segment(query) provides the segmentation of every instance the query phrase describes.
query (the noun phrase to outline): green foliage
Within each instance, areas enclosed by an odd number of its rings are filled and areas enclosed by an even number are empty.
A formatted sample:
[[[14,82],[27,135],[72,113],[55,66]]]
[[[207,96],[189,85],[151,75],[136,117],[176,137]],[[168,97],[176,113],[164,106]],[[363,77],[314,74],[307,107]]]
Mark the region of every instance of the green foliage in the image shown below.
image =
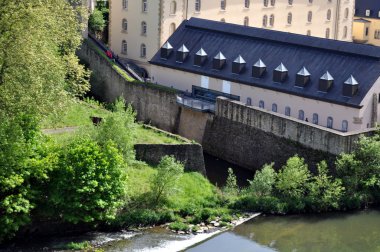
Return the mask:
[[[169,227],[171,230],[180,231],[186,231],[190,230],[189,226],[187,224],[180,222],[174,222],[170,224]]]
[[[274,185],[276,181],[276,173],[273,167],[273,163],[269,165],[265,165],[262,169],[262,170],[256,172],[254,179],[251,181],[249,181],[250,185],[249,189],[254,195],[259,196],[266,196],[271,195]]]
[[[95,9],[91,15],[90,14],[88,22],[89,28],[90,30],[95,33],[103,32],[104,29],[106,25],[106,22],[103,16],[103,12],[101,10]]]
[[[174,157],[170,156],[164,156],[161,160],[157,168],[157,174],[153,177],[152,181],[152,185],[153,205],[157,205],[164,202],[163,201],[167,200],[168,196],[176,189],[177,182],[182,175],[184,171],[184,166],[180,162],[176,161]]]
[[[223,187],[223,191],[227,196],[228,197],[232,197],[237,196],[239,189],[237,183],[236,175],[234,173],[232,169],[233,168],[228,168],[228,176],[226,180],[226,184],[224,188]]]
[[[111,224],[120,227],[132,227],[145,226],[158,225],[168,223],[176,220],[174,213],[170,210],[162,210],[156,211],[148,209],[137,209],[135,210],[122,212]]]
[[[125,192],[125,174],[123,171],[123,164],[121,156],[113,143],[109,142],[101,146],[89,139],[76,139],[68,148],[62,150],[57,167],[51,174],[50,197],[49,195],[50,203],[54,208],[57,213],[62,219],[73,223],[84,222],[106,221],[115,218],[117,211],[122,204]]]
[[[71,242],[65,245],[64,248],[70,250],[84,250],[89,249],[91,248],[91,244],[87,241],[83,241],[85,242]]]

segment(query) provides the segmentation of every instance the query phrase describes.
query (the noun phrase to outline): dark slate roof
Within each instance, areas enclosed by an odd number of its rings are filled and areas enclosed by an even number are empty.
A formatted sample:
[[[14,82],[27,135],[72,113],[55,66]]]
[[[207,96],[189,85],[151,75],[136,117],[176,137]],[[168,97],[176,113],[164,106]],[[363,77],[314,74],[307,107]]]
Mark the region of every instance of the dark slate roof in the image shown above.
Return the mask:
[[[360,17],[375,18],[379,19],[380,3],[380,1],[378,0],[356,0],[355,3],[355,16]],[[366,10],[371,10],[370,15],[371,16],[366,16]]]
[[[380,75],[380,47],[332,40],[269,30],[200,19],[194,18],[183,22],[169,39],[174,49],[167,61],[160,58],[160,51],[155,55],[150,62],[152,64],[184,71],[259,87],[305,97],[353,107],[360,107],[361,101]],[[359,92],[351,98],[342,95],[343,83],[352,75],[359,83]],[[328,71],[334,79],[334,84],[328,93],[318,92],[318,80]],[[296,74],[305,66],[311,75],[311,82],[304,88],[295,87]],[[273,70],[278,67],[282,62],[288,70],[288,78],[282,83],[273,83]],[[261,78],[251,78],[252,67],[260,58],[267,67],[267,73]],[[212,59],[221,51],[228,60],[223,69],[219,71],[212,68]],[[240,54],[246,62],[245,71],[238,75],[232,73],[232,63]],[[188,57],[184,63],[177,63],[175,59],[175,53],[184,43],[190,52]],[[208,59],[202,67],[194,66],[194,56],[202,48],[208,53]]]

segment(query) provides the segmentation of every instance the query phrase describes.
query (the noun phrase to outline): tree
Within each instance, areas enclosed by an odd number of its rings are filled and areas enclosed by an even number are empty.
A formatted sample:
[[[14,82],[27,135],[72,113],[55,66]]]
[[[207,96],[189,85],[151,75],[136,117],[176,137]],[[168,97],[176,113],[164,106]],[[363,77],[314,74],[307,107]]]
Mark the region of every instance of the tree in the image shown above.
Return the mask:
[[[239,188],[238,188],[236,175],[234,173],[232,169],[233,168],[228,168],[228,175],[226,180],[226,184],[223,189],[223,192],[228,196],[237,196]]]
[[[96,34],[102,33],[106,25],[106,22],[104,18],[103,13],[101,10],[97,9],[95,9],[89,18],[89,29]]]
[[[276,173],[273,167],[273,163],[269,165],[265,165],[262,169],[262,170],[257,171],[253,180],[249,181],[250,185],[250,191],[252,191],[254,195],[261,197],[262,196],[270,196],[272,192],[274,184],[275,184],[276,180]]]
[[[180,162],[176,161],[173,156],[164,156],[161,160],[157,168],[157,172],[152,180],[151,188],[153,197],[153,205],[157,205],[161,203],[175,190],[176,184],[178,180],[182,175],[184,171],[184,166]]]

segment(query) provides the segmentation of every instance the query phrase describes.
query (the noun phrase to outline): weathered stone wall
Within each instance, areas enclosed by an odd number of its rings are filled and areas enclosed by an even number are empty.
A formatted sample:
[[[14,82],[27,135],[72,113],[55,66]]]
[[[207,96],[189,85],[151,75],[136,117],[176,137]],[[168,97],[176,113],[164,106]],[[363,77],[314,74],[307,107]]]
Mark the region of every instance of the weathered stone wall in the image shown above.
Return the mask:
[[[179,161],[183,163],[185,167],[185,171],[194,171],[199,172],[206,175],[204,159],[202,146],[199,144],[181,144],[177,145],[161,144],[136,144],[135,147],[136,155],[136,159],[147,162],[147,163],[152,165],[156,165],[160,162],[161,158],[167,155],[171,155],[175,157]]]
[[[176,96],[174,92],[169,92],[166,90],[154,87],[153,84],[147,85],[140,83],[128,82],[116,71],[112,67],[109,62],[103,58],[86,43],[83,43],[82,48],[77,53],[81,60],[88,64],[93,73],[91,79],[91,93],[98,99],[105,102],[112,102],[122,95],[128,103],[131,103],[133,107],[137,112],[137,120],[149,123],[161,129],[175,133],[178,126],[180,114],[180,108],[176,103]]]

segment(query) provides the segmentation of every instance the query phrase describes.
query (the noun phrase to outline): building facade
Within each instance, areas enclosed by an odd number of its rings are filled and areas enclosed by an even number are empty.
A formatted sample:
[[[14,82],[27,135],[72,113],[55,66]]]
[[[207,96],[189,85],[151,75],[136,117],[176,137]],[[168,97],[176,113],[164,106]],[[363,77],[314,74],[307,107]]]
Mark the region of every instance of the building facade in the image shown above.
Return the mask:
[[[353,41],[359,43],[364,43],[373,45],[380,46],[380,2],[373,0],[356,0],[355,9],[355,15],[353,25]]]
[[[380,48],[371,46],[294,34],[192,18],[181,25],[151,60],[151,74],[153,82],[175,88],[191,94],[197,99],[211,102],[218,95],[241,101],[246,104],[325,127],[345,132],[365,129],[376,126],[379,117],[380,71]]]
[[[193,17],[263,28],[332,39],[350,41],[352,40],[352,25],[354,6],[354,0],[110,0],[110,31],[109,38],[111,49],[122,58],[127,58],[149,67],[147,62],[183,21]]]

